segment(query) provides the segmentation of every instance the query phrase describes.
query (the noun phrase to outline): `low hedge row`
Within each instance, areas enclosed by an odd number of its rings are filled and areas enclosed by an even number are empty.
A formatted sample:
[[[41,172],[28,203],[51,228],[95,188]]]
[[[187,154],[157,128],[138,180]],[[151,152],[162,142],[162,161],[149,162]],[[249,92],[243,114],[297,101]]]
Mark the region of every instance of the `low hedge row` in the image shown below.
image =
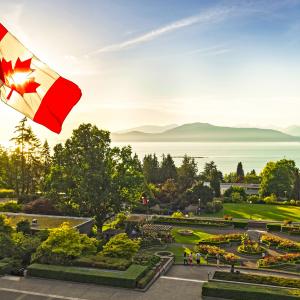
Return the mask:
[[[117,258],[107,257],[100,255],[93,255],[95,256],[91,256],[81,257],[75,260],[71,263],[75,266],[84,267],[88,267],[102,269],[109,269],[125,271],[131,264],[131,261],[127,260],[128,259]]]
[[[150,270],[146,275],[137,282],[137,287],[141,289],[145,288],[150,281],[151,281],[155,274],[155,270]]]
[[[214,282],[208,282],[203,284],[202,291],[202,296],[206,296],[220,298],[224,299],[241,300],[255,300],[259,299],[270,300],[288,300],[299,299],[300,295],[300,290],[296,290],[276,288],[266,287],[262,287],[247,285],[237,284],[233,284]]]
[[[248,223],[247,221],[243,221],[219,220],[211,219],[213,220],[206,219],[208,220],[180,218],[162,217],[158,217],[152,221],[156,224],[167,224],[171,225],[188,226],[203,226],[222,227],[226,227],[233,226],[236,228],[246,228],[248,227]]]
[[[86,283],[90,283],[107,285],[123,287],[130,288],[134,288],[137,286],[137,282],[144,276],[149,269],[147,266],[144,266],[132,264],[126,271],[111,271],[95,269],[91,269],[79,267],[72,267],[53,265],[37,264],[33,264],[28,267],[28,274],[29,276],[45,278],[63,280],[79,282]]]
[[[267,224],[266,225],[266,229],[269,231],[281,231],[281,224],[273,223],[269,223]]]
[[[251,283],[260,284],[272,285],[276,286],[287,287],[300,288],[300,279],[286,278],[282,277],[268,276],[264,276],[253,274],[245,274],[241,273],[239,274],[227,272],[215,271],[213,279],[216,279],[230,281],[235,281]]]

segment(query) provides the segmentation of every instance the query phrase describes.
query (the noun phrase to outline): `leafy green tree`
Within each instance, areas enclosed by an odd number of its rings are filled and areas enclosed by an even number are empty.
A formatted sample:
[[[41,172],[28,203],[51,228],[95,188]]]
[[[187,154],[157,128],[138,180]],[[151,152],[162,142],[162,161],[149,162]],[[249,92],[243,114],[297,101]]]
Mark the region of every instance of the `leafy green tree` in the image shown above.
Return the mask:
[[[216,197],[220,197],[221,192],[220,189],[220,185],[222,181],[223,177],[222,173],[218,170],[216,164],[212,161],[210,162],[205,164],[204,169],[204,170],[201,174],[200,178],[204,181],[206,181],[210,183],[210,187],[213,189],[215,196]]]
[[[234,183],[238,182],[238,180],[236,172],[232,172],[228,174],[225,174],[224,177],[224,182],[229,183]]]
[[[197,165],[194,158],[185,155],[182,162],[181,166],[178,169],[178,182],[179,188],[181,191],[185,191],[186,189],[191,187],[193,185],[197,178],[197,174],[198,170]]]
[[[167,154],[167,156],[163,155],[160,170],[160,178],[161,182],[165,182],[166,180],[171,179],[177,180],[177,170],[174,162],[173,159],[170,154]]]
[[[293,196],[295,200],[300,200],[300,176],[299,169],[296,169],[295,172],[295,179],[294,183]]]
[[[247,196],[246,193],[245,189],[243,187],[235,186],[231,186],[231,187],[227,189],[224,193],[224,197],[231,197],[232,199],[232,194],[235,193],[241,194],[240,195],[242,200],[245,200]]]
[[[143,172],[146,182],[151,183],[159,183],[160,181],[160,169],[158,160],[156,155],[154,154],[148,154],[150,155],[146,155],[143,160]]]
[[[94,238],[90,238],[84,234],[80,234],[77,230],[73,228],[67,223],[63,223],[60,227],[52,229],[48,237],[37,249],[36,253],[33,255],[32,260],[38,262],[42,263],[55,264],[68,264],[72,260],[80,256],[85,255],[95,254],[97,250],[97,240]]]
[[[264,168],[261,173],[261,178],[260,193],[261,197],[265,197],[274,194],[280,198],[290,197],[292,194],[294,189],[296,169],[295,162],[292,160],[283,159],[275,162],[268,162]]]
[[[176,201],[177,200],[179,196],[179,192],[178,187],[176,183],[173,179],[168,179],[161,185],[160,190],[157,196],[159,200],[163,203],[167,203],[171,204],[171,203]]]
[[[250,184],[259,184],[261,180],[261,177],[257,175],[255,170],[253,170],[249,172],[245,175],[244,182]]]
[[[208,202],[211,202],[213,199],[213,191],[212,189],[208,187],[203,185],[203,182],[198,181],[198,182],[194,184],[191,188],[186,191],[186,195],[185,196],[188,202],[189,203],[198,204],[200,199],[201,208],[205,208]]]
[[[242,162],[239,162],[237,166],[237,170],[236,172],[237,176],[237,180],[239,180],[236,182],[243,182],[244,180],[244,172],[242,164]]]
[[[171,218],[184,218],[184,214],[182,212],[178,211],[176,212],[174,212],[171,216]]]
[[[109,240],[107,244],[103,246],[103,251],[101,252],[104,256],[121,258],[130,259],[135,255],[140,248],[140,240],[133,240],[129,239],[126,233],[122,233],[116,235]]]
[[[66,203],[70,206],[76,206],[80,214],[84,216],[94,216],[99,231],[101,231],[104,223],[105,222],[124,209],[124,205],[132,205],[139,200],[144,189],[144,179],[141,169],[140,163],[136,156],[132,156],[132,151],[130,147],[116,148],[110,148],[110,136],[109,132],[100,130],[97,127],[90,124],[81,124],[78,129],[74,130],[72,136],[66,141],[64,146],[58,145],[54,150],[53,164],[50,174],[47,178],[47,189],[51,198],[55,201]],[[61,193],[65,194],[60,198]]]

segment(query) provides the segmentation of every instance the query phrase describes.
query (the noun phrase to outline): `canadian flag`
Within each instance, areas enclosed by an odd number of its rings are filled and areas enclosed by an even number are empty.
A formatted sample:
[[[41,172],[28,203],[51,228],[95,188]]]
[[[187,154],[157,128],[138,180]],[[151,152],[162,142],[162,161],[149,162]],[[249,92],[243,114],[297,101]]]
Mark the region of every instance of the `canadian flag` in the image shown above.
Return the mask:
[[[43,125],[56,133],[61,133],[62,125],[66,117],[73,107],[79,100],[81,96],[81,91],[77,85],[59,75],[42,62],[27,49],[0,23],[0,99],[7,104],[36,122]]]

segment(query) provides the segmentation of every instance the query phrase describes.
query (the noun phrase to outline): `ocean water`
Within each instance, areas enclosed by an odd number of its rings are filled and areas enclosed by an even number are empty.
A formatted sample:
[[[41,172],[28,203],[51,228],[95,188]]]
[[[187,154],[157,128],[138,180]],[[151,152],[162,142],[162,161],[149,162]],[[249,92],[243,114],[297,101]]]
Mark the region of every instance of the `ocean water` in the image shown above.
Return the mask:
[[[156,153],[159,159],[164,154],[170,153],[174,158],[175,164],[178,166],[182,160],[182,156],[186,154],[190,156],[196,157],[195,159],[198,164],[199,171],[201,171],[205,163],[213,160],[217,165],[220,170],[224,173],[228,173],[236,170],[236,166],[240,160],[243,164],[245,172],[255,169],[259,173],[268,161],[275,161],[284,158],[296,160],[295,161],[298,167],[300,167],[300,142],[249,142],[245,143],[239,142],[223,142],[219,143],[201,142],[113,142],[112,145],[119,146],[131,145],[134,152],[142,159],[145,154]]]

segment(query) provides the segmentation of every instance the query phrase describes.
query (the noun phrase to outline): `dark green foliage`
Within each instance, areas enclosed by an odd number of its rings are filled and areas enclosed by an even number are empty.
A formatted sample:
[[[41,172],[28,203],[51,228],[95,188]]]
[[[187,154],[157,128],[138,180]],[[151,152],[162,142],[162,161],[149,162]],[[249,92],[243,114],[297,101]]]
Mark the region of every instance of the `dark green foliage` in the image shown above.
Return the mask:
[[[189,203],[199,204],[199,199],[201,199],[201,208],[205,208],[208,202],[211,202],[213,199],[213,191],[212,189],[208,187],[203,185],[203,182],[199,182],[198,180],[192,187],[186,191],[185,196],[187,199]]]
[[[72,265],[82,267],[87,267],[103,269],[109,269],[125,271],[131,264],[131,261],[126,259],[120,258],[108,257],[98,254],[98,255],[82,257],[75,259],[72,263]]]
[[[210,187],[214,190],[214,196],[216,197],[220,197],[220,184],[223,178],[223,177],[222,173],[218,170],[216,164],[212,161],[210,162],[205,164],[204,169],[204,170],[201,174],[201,178],[202,180],[210,183]]]
[[[30,222],[26,219],[19,221],[16,226],[16,230],[17,232],[21,232],[25,234],[30,234],[31,232],[31,227]]]
[[[152,279],[155,275],[156,274],[155,270],[150,270],[146,275],[137,282],[137,287],[141,289],[144,289]]]
[[[247,285],[210,282],[209,282],[203,284],[202,291],[202,296],[221,298],[236,300],[255,300],[259,299],[270,300],[288,300],[299,299],[300,290],[291,290],[278,288],[262,287]]]
[[[95,269],[90,269],[78,267],[73,267],[50,265],[37,264],[33,264],[28,267],[28,276],[47,278],[52,279],[72,281],[86,283],[102,284],[107,285],[123,287],[131,288],[135,288],[138,282],[144,275],[148,271],[148,267],[139,265],[132,264],[126,271],[120,272]]]
[[[174,162],[173,159],[170,154],[167,154],[167,156],[163,155],[160,170],[160,181],[163,182],[164,182],[169,179],[177,180],[178,174],[177,175],[177,170]]]
[[[266,229],[269,231],[281,231],[281,224],[268,223],[267,225],[266,223]]]
[[[248,222],[246,221],[230,221],[230,222],[234,227],[235,228],[240,228],[244,229],[248,227]]]
[[[197,165],[194,158],[185,155],[182,162],[181,166],[178,169],[178,180],[179,190],[184,191],[192,186],[197,178],[197,174],[198,170]]]
[[[154,154],[148,154],[150,155],[146,155],[143,160],[143,173],[145,178],[148,183],[158,183],[161,181],[160,176],[160,168],[158,160],[156,155]]]
[[[157,256],[150,253],[137,253],[133,258],[133,263],[140,265],[149,266],[149,267],[153,267],[158,263],[160,262],[160,258]]]
[[[300,279],[287,278],[283,277],[267,276],[263,276],[252,274],[245,274],[241,273],[239,274],[227,272],[216,271],[213,278],[216,279],[230,281],[237,281],[250,283],[259,284],[271,285],[278,286],[287,287],[300,288]]]
[[[236,173],[238,182],[243,182],[244,180],[244,172],[242,164],[242,162],[239,162],[237,166],[237,170]]]
[[[247,196],[244,188],[237,186],[231,186],[231,187],[227,189],[224,193],[224,197],[228,197],[231,198],[231,201],[234,202],[235,198],[232,196],[237,193],[241,196],[240,197],[241,201],[244,201],[246,199],[246,195]]]

